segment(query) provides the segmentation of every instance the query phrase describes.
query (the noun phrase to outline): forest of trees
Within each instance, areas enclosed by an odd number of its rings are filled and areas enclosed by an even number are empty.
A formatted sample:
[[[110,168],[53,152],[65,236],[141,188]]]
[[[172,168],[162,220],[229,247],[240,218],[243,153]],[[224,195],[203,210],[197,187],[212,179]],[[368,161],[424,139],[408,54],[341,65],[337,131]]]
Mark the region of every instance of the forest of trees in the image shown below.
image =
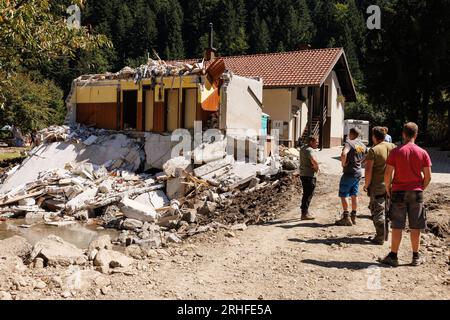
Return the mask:
[[[358,102],[347,105],[346,116],[369,120],[374,124],[390,125],[394,136],[398,136],[401,125],[406,120],[417,121],[426,134],[421,137],[425,139],[445,134],[450,124],[450,28],[448,24],[450,13],[450,0],[232,0],[91,0],[77,1],[84,4],[81,15],[84,33],[79,39],[91,38],[86,42],[95,45],[71,46],[70,54],[61,52],[45,59],[27,61],[28,55],[20,55],[20,65],[12,71],[27,74],[26,81],[36,81],[38,85],[55,86],[55,90],[46,90],[59,97],[58,89],[67,94],[72,79],[81,74],[120,70],[124,65],[136,66],[146,61],[147,56],[154,50],[164,59],[199,58],[207,46],[209,23],[214,23],[214,44],[221,55],[233,55],[296,50],[300,44],[310,44],[312,48],[333,47],[344,47],[358,93]],[[376,4],[381,8],[381,30],[369,30],[366,25],[368,6]],[[51,6],[42,15],[68,16],[61,8],[75,2],[68,0],[54,0],[61,7]],[[0,83],[0,89],[8,94],[2,94],[6,108],[14,93],[8,92],[8,85]],[[48,120],[29,124],[27,128],[44,126],[55,119],[50,111]],[[14,110],[9,110],[8,122],[16,121]],[[6,113],[0,109],[0,126],[7,120],[1,115]],[[0,15],[0,44],[4,34]],[[0,73],[10,72],[0,62]]]

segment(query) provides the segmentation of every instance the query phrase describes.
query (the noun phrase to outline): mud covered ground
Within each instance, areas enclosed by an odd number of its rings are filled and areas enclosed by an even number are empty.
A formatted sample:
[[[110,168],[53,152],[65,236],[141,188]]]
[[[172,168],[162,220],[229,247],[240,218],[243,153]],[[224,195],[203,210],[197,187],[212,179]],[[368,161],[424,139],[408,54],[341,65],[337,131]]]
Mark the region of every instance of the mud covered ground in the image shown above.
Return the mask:
[[[427,260],[425,265],[418,267],[409,266],[411,256],[408,232],[405,232],[399,255],[401,266],[397,268],[383,267],[376,262],[378,257],[387,254],[390,245],[374,246],[367,240],[374,232],[367,205],[369,199],[361,194],[359,216],[356,227],[338,227],[334,225],[340,211],[340,202],[336,195],[339,176],[323,175],[319,177],[317,192],[312,204],[312,210],[317,218],[313,221],[300,221],[298,205],[299,201],[298,178],[294,178],[290,184],[281,184],[270,192],[249,195],[247,199],[243,195],[227,208],[223,208],[223,222],[227,221],[227,215],[236,221],[258,222],[242,231],[228,230],[221,228],[189,237],[181,244],[174,244],[165,249],[149,250],[143,255],[138,252],[127,252],[137,258],[133,267],[127,271],[103,276],[87,286],[77,289],[72,285],[77,278],[78,283],[90,280],[79,270],[89,270],[91,267],[49,267],[41,269],[11,265],[9,272],[0,272],[0,291],[14,299],[450,299],[449,240],[450,196],[450,185],[433,184],[425,194],[428,201],[430,231],[422,236],[422,250]]]

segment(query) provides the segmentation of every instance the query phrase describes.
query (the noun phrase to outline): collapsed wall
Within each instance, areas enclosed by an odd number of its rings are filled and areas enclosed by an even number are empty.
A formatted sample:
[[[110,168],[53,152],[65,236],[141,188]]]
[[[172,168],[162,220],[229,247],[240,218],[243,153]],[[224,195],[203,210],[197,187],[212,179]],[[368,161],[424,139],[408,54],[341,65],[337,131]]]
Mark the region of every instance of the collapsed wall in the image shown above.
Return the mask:
[[[139,168],[144,157],[139,140],[134,138],[129,137],[121,133],[111,133],[104,130],[99,130],[84,128],[76,129],[72,130],[68,127],[52,127],[42,132],[45,143],[36,147],[29,153],[29,157],[22,162],[19,166],[15,167],[0,187],[0,194],[5,193],[13,189],[25,185],[38,179],[40,173],[52,169],[63,169],[67,163],[74,162],[85,162],[100,166],[104,166],[108,169],[124,169],[134,172]],[[53,140],[60,140],[62,141],[49,142]]]

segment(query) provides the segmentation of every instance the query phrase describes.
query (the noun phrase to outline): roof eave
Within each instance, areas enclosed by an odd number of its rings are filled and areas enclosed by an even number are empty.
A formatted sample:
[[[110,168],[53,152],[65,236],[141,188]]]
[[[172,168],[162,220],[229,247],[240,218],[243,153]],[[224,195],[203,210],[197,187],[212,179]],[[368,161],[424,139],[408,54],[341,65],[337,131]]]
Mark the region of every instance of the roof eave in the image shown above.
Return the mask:
[[[321,87],[340,59],[343,58],[345,65],[347,73],[349,79],[351,84],[350,89],[350,94],[345,95],[346,101],[351,102],[356,102],[356,91],[353,80],[348,63],[345,52],[342,47],[340,50],[335,59],[326,73],[320,83]]]

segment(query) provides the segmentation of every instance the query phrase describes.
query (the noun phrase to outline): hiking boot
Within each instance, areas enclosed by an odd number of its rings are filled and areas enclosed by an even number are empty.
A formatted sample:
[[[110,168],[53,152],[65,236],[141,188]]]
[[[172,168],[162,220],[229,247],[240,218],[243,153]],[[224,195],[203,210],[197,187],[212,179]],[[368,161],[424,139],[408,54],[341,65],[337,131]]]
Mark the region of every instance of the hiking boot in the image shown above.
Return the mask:
[[[349,213],[344,213],[342,218],[341,219],[336,221],[335,224],[338,226],[351,226],[353,225],[351,220],[348,214]]]
[[[378,261],[383,264],[385,264],[394,267],[398,267],[399,263],[399,262],[398,258],[394,258],[390,255],[389,254],[384,258],[379,258]]]
[[[379,236],[380,235],[375,235],[375,236],[370,238],[371,243],[375,244],[376,245],[383,245],[384,243],[384,237],[383,235]]]
[[[356,212],[352,212],[351,215],[351,221],[353,225],[356,225]]]
[[[314,220],[315,218],[312,214],[308,213],[302,213],[301,218],[301,220]]]
[[[416,257],[414,255],[411,263],[411,266],[418,266],[422,265],[425,261],[424,257],[420,254]]]

